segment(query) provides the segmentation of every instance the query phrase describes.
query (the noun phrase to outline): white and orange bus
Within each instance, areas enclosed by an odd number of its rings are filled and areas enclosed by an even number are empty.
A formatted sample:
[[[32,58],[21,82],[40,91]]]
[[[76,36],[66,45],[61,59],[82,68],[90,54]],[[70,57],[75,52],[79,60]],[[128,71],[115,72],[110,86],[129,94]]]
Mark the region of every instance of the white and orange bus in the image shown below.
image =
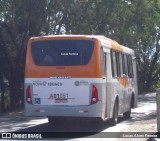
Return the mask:
[[[54,36],[31,37],[28,43],[26,58],[25,73],[25,88],[24,92],[25,96],[25,114],[28,116],[47,116],[51,124],[54,120],[64,118],[74,118],[78,117],[83,118],[101,119],[103,121],[110,119],[113,125],[116,125],[118,119],[118,115],[123,113],[123,117],[129,118],[131,113],[131,109],[137,106],[137,83],[135,54],[133,50],[123,46],[114,41],[103,36],[95,35],[53,35]]]

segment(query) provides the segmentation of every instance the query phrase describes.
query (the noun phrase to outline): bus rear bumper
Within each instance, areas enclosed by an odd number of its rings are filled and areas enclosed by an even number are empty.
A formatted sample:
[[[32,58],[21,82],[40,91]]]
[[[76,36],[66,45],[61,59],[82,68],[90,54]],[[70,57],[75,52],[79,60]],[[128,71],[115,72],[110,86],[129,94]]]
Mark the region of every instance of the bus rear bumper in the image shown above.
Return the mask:
[[[92,105],[84,106],[54,106],[34,105],[26,104],[25,111],[25,115],[28,116],[47,116],[68,117],[95,117],[99,118],[99,117],[103,119],[102,113],[104,112],[102,110],[103,104],[100,102],[97,103]]]

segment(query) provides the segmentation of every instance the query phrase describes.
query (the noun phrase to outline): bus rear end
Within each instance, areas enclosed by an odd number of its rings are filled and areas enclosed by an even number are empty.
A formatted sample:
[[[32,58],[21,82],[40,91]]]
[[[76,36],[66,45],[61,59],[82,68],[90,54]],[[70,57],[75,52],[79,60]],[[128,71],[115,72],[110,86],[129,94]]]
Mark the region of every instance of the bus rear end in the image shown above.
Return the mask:
[[[25,74],[25,114],[28,116],[37,116],[60,117],[98,117],[102,118],[102,113],[103,106],[101,90],[102,72],[100,53],[100,43],[95,38],[79,36],[50,36],[46,37],[39,37],[31,38],[28,43],[26,59]]]

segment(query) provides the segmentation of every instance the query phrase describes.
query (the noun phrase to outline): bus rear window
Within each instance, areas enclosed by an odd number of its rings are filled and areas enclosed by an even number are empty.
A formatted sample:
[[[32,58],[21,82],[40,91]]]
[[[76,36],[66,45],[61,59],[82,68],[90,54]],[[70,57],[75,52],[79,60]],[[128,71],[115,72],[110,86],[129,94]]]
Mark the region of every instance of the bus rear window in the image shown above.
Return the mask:
[[[35,64],[41,66],[67,66],[80,65],[84,65],[88,64],[91,58],[93,51],[94,46],[94,42],[89,40],[50,40],[46,41],[38,41],[32,42],[32,48],[31,46],[32,56]]]

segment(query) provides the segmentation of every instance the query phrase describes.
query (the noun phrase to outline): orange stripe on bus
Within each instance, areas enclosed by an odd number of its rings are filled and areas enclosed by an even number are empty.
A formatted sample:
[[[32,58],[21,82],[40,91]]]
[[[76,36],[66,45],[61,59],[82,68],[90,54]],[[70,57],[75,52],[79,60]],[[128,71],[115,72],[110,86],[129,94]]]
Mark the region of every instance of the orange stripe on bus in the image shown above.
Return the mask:
[[[111,43],[111,48],[117,51],[123,52],[124,51],[123,46],[122,46],[116,42],[112,41],[110,41]]]
[[[128,78],[123,78],[119,77],[121,78],[117,78],[118,82],[125,88],[127,88],[129,84]]]

